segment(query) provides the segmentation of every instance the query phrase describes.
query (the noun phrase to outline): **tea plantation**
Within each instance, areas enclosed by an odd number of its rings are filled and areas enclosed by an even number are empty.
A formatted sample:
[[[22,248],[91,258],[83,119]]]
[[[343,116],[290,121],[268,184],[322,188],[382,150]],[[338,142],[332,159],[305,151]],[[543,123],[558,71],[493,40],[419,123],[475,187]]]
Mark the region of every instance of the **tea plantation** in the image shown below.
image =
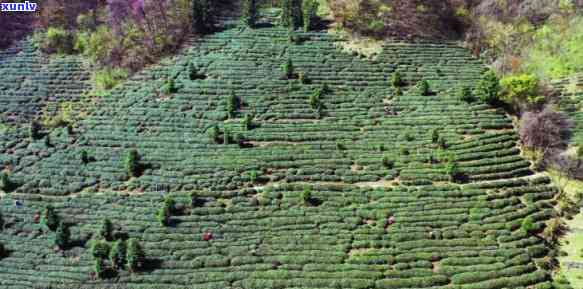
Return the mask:
[[[553,86],[562,92],[563,97],[561,100],[560,107],[567,113],[574,123],[573,135],[572,142],[579,144],[583,143],[583,74],[578,74],[573,77],[562,79],[553,83]]]
[[[553,207],[556,190],[548,177],[534,174],[520,154],[511,120],[500,111],[478,101],[459,100],[457,90],[476,85],[486,67],[453,43],[387,43],[380,54],[373,59],[340,51],[341,38],[322,32],[289,34],[287,29],[270,27],[257,29],[232,29],[208,36],[175,57],[140,72],[106,96],[92,100],[98,105],[74,129],[58,128],[34,138],[25,120],[13,125],[3,118],[7,128],[0,137],[1,169],[11,172],[0,205],[3,222],[0,241],[7,251],[0,260],[0,288],[242,288],[246,289],[285,288],[460,288],[552,288],[548,244],[537,234],[555,214]],[[2,114],[26,120],[37,114],[38,89],[53,89],[64,92],[59,98],[83,90],[84,69],[68,57],[45,65],[33,49],[18,53],[4,53],[0,61],[1,74],[15,81],[4,82],[1,96]],[[143,248],[145,259],[137,270],[121,269],[97,277],[95,259],[90,248],[105,217],[113,221],[114,239],[135,238]],[[72,233],[62,251],[54,244],[60,233],[48,230],[37,217],[49,204]],[[168,195],[175,199],[162,223],[157,217]],[[395,89],[389,82],[397,70],[402,77],[402,88]],[[429,82],[429,92],[419,90],[415,84],[423,79]],[[23,85],[17,79],[29,79],[38,85]],[[132,150],[135,162],[127,162]]]

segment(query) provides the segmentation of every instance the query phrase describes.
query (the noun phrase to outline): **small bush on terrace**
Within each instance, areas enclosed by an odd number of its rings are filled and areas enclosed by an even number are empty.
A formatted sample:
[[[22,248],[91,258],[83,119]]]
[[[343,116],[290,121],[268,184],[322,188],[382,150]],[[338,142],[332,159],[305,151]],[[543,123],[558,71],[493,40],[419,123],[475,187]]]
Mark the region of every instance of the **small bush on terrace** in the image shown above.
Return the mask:
[[[1,172],[0,175],[0,190],[5,191],[5,192],[10,190],[12,186],[12,184],[8,175],[6,172]]]
[[[284,74],[284,77],[289,80],[294,78],[294,67],[291,58],[288,58],[286,62],[281,67]]]
[[[55,233],[54,242],[55,245],[62,249],[69,245],[70,237],[70,231],[67,225],[62,222],[59,222],[58,226]]]
[[[140,157],[138,151],[134,149],[128,152],[125,158],[124,163],[124,164],[126,171],[130,177],[137,177],[139,174],[139,166],[140,168],[139,161]]]
[[[106,241],[102,240],[93,240],[90,248],[91,254],[94,258],[99,259],[103,259],[109,257],[110,250],[110,246]]]
[[[472,92],[470,88],[466,86],[459,88],[457,92],[457,98],[461,101],[468,103],[470,103],[474,101],[474,96],[473,98]]]
[[[113,224],[109,219],[105,218],[102,222],[101,225],[100,230],[99,228],[98,235],[99,237],[108,241],[111,241],[113,238]]]
[[[430,89],[429,82],[425,80],[422,80],[417,83],[416,87],[420,95],[421,94],[423,96],[428,96],[430,93]]]
[[[521,229],[527,233],[532,233],[536,230],[536,226],[533,218],[531,217],[533,216],[527,216],[523,221],[521,225]]]
[[[42,224],[46,226],[49,230],[54,231],[56,230],[59,224],[59,218],[54,209],[52,206],[48,205],[45,209],[42,218]]]
[[[128,73],[126,69],[117,68],[111,69],[107,68],[102,70],[96,71],[93,76],[94,82],[97,90],[99,91],[110,90],[128,77]]]
[[[404,86],[404,82],[400,73],[401,72],[395,71],[391,76],[391,84],[395,89]]]
[[[496,104],[499,100],[500,84],[495,72],[490,70],[484,74],[482,78],[477,85],[474,93],[479,97],[481,101],[491,104]]]
[[[119,240],[114,242],[110,252],[109,258],[112,265],[115,269],[123,269],[125,266],[127,261],[126,259],[127,249],[126,242],[123,240]]]
[[[145,260],[145,254],[138,240],[132,238],[128,240],[127,253],[127,267],[130,271],[135,272],[139,270],[142,267]]]
[[[226,108],[227,113],[229,117],[229,118],[233,118],[239,108],[239,100],[234,91],[233,92],[232,90],[227,99]]]

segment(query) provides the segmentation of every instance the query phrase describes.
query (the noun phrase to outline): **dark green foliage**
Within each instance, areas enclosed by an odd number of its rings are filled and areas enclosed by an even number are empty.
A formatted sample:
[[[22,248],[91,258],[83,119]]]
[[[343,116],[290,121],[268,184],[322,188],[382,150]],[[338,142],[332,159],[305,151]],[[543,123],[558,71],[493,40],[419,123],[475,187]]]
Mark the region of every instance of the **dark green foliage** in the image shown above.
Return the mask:
[[[85,164],[89,163],[89,159],[88,154],[86,150],[82,150],[80,153],[80,158],[82,163]]]
[[[323,109],[323,104],[321,99],[323,95],[327,93],[329,90],[328,86],[325,83],[324,85],[315,89],[314,90],[310,96],[309,103],[311,108],[319,112]]]
[[[32,121],[30,127],[30,136],[32,140],[37,140],[41,138],[42,137],[41,133],[42,127],[37,121]]]
[[[118,240],[113,243],[109,256],[110,261],[113,267],[119,270],[124,268],[126,264],[127,260],[126,259],[127,249],[126,242],[123,240]]]
[[[128,240],[127,253],[127,267],[130,271],[135,272],[139,270],[142,267],[145,260],[145,255],[141,245],[137,239],[132,238]]]
[[[5,192],[10,190],[12,186],[12,184],[8,175],[6,172],[1,172],[0,175],[0,190],[5,191]]]
[[[254,0],[245,0],[244,3],[243,23],[248,26],[251,27],[255,27],[256,19],[257,21],[257,12],[256,1]]]
[[[175,93],[178,91],[174,78],[167,78],[165,81],[163,86],[162,87],[162,92],[166,94],[170,94]]]
[[[474,96],[473,98],[472,92],[470,88],[466,86],[462,87],[457,90],[457,98],[461,101],[463,101],[467,103],[470,103],[474,101]]]
[[[158,221],[162,226],[166,226],[169,225],[170,221],[171,213],[170,208],[165,205],[163,205],[158,211],[156,214],[156,217]]]
[[[383,156],[382,163],[385,168],[389,169],[393,169],[394,165],[394,161],[390,160],[387,156]]]
[[[7,253],[7,251],[2,243],[0,243],[0,259],[6,257]]]
[[[410,154],[410,153],[409,149],[405,147],[401,147],[400,149],[400,153],[402,156],[406,156]]]
[[[203,205],[204,201],[202,198],[201,199],[198,192],[192,192],[190,193],[191,203],[191,207],[193,208],[198,207],[202,205]]]
[[[59,224],[60,220],[53,207],[49,205],[45,208],[42,218],[42,224],[46,226],[49,230],[54,231],[56,230]]]
[[[193,7],[192,5],[193,12],[192,14],[193,18],[193,30],[199,33],[205,33],[209,32],[212,28],[214,19],[211,7],[211,0],[193,0]]]
[[[301,197],[303,204],[307,205],[311,205],[312,201],[312,192],[310,188],[308,187],[306,187],[302,192]]]
[[[59,222],[58,226],[55,232],[54,240],[54,244],[60,248],[61,249],[65,248],[69,244],[70,238],[70,231],[67,225],[62,222]]]
[[[246,114],[242,121],[242,123],[243,127],[247,130],[249,130],[253,129],[253,116],[250,114]]]
[[[226,110],[229,117],[229,118],[233,118],[235,115],[239,107],[239,100],[237,96],[235,95],[234,91],[231,91],[230,95],[228,97],[226,105]]]
[[[91,249],[90,247],[91,254],[94,258],[99,259],[104,259],[109,257],[110,250],[110,246],[106,241],[102,240],[93,240],[91,244]]]
[[[139,170],[140,166],[139,161],[140,157],[138,151],[135,149],[131,149],[127,154],[124,161],[124,165],[127,173],[130,177],[137,177],[139,174]]]
[[[433,129],[432,132],[432,143],[437,144],[440,138],[439,131],[438,129]]]
[[[249,172],[249,178],[251,183],[255,183],[257,180],[258,175],[257,171],[253,171]]]
[[[303,0],[303,27],[305,32],[309,31],[313,28],[314,24],[317,19],[317,13],[319,5],[319,2],[315,0]]]
[[[216,143],[216,144],[220,143],[220,137],[219,139],[220,133],[218,126],[215,125],[209,129],[208,134],[209,138],[212,143]]]
[[[396,71],[391,76],[391,83],[392,87],[396,89],[401,87],[405,84],[402,79],[400,72]]]
[[[449,178],[450,181],[452,182],[456,182],[458,179],[460,175],[460,171],[457,162],[453,161],[450,160],[446,165],[446,173]]]
[[[293,63],[291,58],[287,58],[287,59],[286,63],[282,64],[281,69],[282,67],[282,72],[284,73],[284,77],[289,80],[289,79],[293,79],[294,77],[295,76]]]
[[[111,221],[109,219],[105,218],[102,222],[98,234],[99,238],[106,239],[104,240],[111,241],[113,238],[113,225]]]
[[[537,229],[533,218],[531,217],[533,216],[527,216],[523,221],[521,224],[521,229],[527,233],[531,234],[532,233]]]
[[[282,10],[282,25],[291,29],[294,29],[303,25],[303,18],[302,11],[303,13],[302,4],[302,0],[281,0]]]
[[[223,144],[228,145],[226,144],[230,144],[231,140],[231,134],[229,129],[225,128],[223,134]]]
[[[501,88],[500,85],[499,80],[496,75],[495,72],[490,70],[484,74],[482,78],[477,85],[474,93],[479,97],[481,101],[491,104],[496,104],[499,100],[499,93]]]
[[[2,213],[0,211],[0,230],[1,232],[4,228],[4,221]]]
[[[102,258],[96,258],[94,261],[94,272],[96,277],[102,279],[105,277],[105,273],[106,271],[104,263]]]
[[[426,96],[430,94],[430,89],[429,82],[426,80],[422,80],[417,83],[416,87],[418,91],[418,93],[424,96]]]
[[[439,148],[443,149],[447,149],[448,146],[446,138],[442,136],[439,136],[437,143],[439,147]]]

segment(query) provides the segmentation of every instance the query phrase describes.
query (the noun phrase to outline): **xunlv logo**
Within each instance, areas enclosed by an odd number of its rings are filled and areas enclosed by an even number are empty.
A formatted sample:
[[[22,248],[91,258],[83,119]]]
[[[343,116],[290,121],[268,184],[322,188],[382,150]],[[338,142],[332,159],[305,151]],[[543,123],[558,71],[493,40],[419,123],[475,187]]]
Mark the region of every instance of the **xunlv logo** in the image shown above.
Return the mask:
[[[28,1],[23,2],[25,3],[0,3],[0,10],[3,12],[32,12],[36,11],[37,7],[37,3],[32,3]]]

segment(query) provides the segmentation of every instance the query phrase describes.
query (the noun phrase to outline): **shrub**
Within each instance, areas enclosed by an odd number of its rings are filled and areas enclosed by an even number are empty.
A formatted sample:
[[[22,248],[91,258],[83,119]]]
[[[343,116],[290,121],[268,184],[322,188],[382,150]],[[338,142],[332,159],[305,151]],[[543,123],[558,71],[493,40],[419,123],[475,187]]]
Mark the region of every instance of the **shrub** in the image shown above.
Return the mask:
[[[400,72],[397,71],[393,73],[391,77],[391,84],[395,89],[404,86],[404,83],[401,76]]]
[[[281,5],[282,9],[282,24],[287,27],[291,29],[295,29],[297,27],[301,27],[303,23],[303,19],[302,12],[303,12],[302,5],[302,0],[283,0]]]
[[[0,211],[0,230],[1,232],[4,228],[4,221],[2,213]]]
[[[112,222],[108,219],[106,218],[102,220],[101,226],[98,232],[98,233],[99,238],[106,239],[104,240],[111,241],[113,238],[113,226]]]
[[[524,232],[529,233],[529,234],[534,232],[536,229],[537,228],[532,217],[533,216],[527,216],[523,221],[521,224],[521,228]]]
[[[80,153],[80,158],[82,163],[85,164],[89,163],[89,159],[87,151],[83,149]]]
[[[311,30],[315,21],[317,20],[317,13],[319,5],[319,2],[315,0],[303,0],[303,27],[305,32],[307,32]]]
[[[59,218],[54,209],[52,206],[48,205],[45,209],[42,218],[42,224],[46,226],[49,230],[54,231],[56,230],[60,222]]]
[[[242,121],[242,123],[243,127],[247,130],[251,130],[253,127],[253,116],[250,114],[246,114]]]
[[[96,258],[94,261],[94,271],[96,276],[101,279],[105,277],[105,273],[106,271],[104,267],[103,260],[102,258]]]
[[[61,28],[49,27],[46,33],[46,36],[41,46],[42,50],[46,52],[51,53],[55,52],[59,54],[69,54],[73,52],[73,42],[74,38],[71,33]]]
[[[38,121],[33,120],[30,125],[30,132],[29,132],[31,140],[37,140],[41,138],[42,136],[41,132],[42,128],[42,127]]]
[[[169,225],[171,215],[170,208],[165,205],[164,205],[157,211],[156,216],[156,217],[158,221],[162,226],[166,226]]]
[[[522,74],[517,76],[509,76],[505,77],[500,80],[502,98],[506,103],[518,106],[523,104],[528,106],[537,105],[541,105],[545,100],[544,96],[539,96],[539,81],[536,76],[529,74]]]
[[[113,243],[109,256],[110,261],[113,267],[117,269],[123,269],[125,266],[127,261],[126,259],[126,255],[127,251],[126,242],[123,240],[118,240]]]
[[[125,158],[124,164],[127,174],[131,177],[136,177],[139,175],[139,171],[140,167],[139,162],[140,157],[138,151],[134,149],[131,149],[127,154]]]
[[[424,80],[422,80],[417,83],[416,87],[420,95],[426,96],[430,94],[430,87],[428,81]]]
[[[302,192],[301,196],[302,202],[306,205],[310,205],[312,201],[312,193],[310,188],[308,187],[306,187]]]
[[[500,87],[499,81],[494,71],[490,70],[491,71],[486,72],[480,80],[477,85],[474,94],[478,96],[481,101],[491,104],[495,104],[499,101],[499,97]]]
[[[190,194],[191,202],[191,206],[192,208],[201,206],[203,203],[203,198],[202,200],[197,192],[191,192]]]
[[[165,94],[169,94],[176,93],[178,90],[174,78],[171,78],[171,77],[166,79],[163,86],[162,87],[162,92]]]
[[[437,129],[433,129],[432,132],[432,143],[437,144],[439,139],[440,139],[439,130]]]
[[[130,271],[135,272],[139,270],[142,267],[145,260],[145,255],[143,250],[138,240],[132,238],[128,240],[127,253],[127,267]]]
[[[323,87],[319,87],[315,89],[314,89],[311,95],[310,94],[309,103],[310,107],[314,110],[319,111],[322,109],[322,105],[321,98],[324,93],[324,89]]]
[[[230,144],[231,138],[230,130],[226,128],[225,128],[223,132],[223,144],[226,144],[224,145]]]
[[[388,169],[392,169],[394,166],[394,161],[390,160],[387,156],[383,156],[382,163],[384,167]]]
[[[294,67],[291,58],[288,58],[286,62],[281,67],[284,74],[284,77],[287,79],[293,79],[294,77]]]
[[[466,86],[459,88],[457,92],[457,98],[461,101],[468,103],[470,103],[474,101],[474,96],[473,98],[472,92],[470,88]]]
[[[212,8],[211,6],[212,0],[193,0],[192,11],[193,11],[192,16],[193,30],[199,33],[205,33],[209,31],[213,26],[214,17]]]
[[[446,166],[446,173],[449,178],[450,182],[452,182],[456,181],[460,173],[458,164],[454,161],[450,161]]]
[[[106,68],[107,69],[100,70],[95,72],[93,77],[96,89],[100,91],[109,90],[113,88],[128,77],[128,73],[126,69],[116,68],[112,69]]]
[[[255,183],[257,181],[258,173],[257,171],[253,171],[249,172],[249,178],[251,183]]]
[[[219,143],[219,138],[220,132],[218,126],[214,125],[216,126],[212,126],[208,131],[208,135],[210,142],[215,143]]]
[[[2,190],[6,192],[10,190],[12,186],[12,184],[8,175],[6,172],[1,172],[0,175],[0,190]]]
[[[90,250],[93,257],[97,259],[101,259],[108,258],[109,256],[110,250],[110,246],[106,241],[102,240],[93,240],[91,244]]]
[[[245,0],[244,6],[244,10],[243,19],[244,24],[250,27],[254,27],[255,25],[256,20],[257,16],[257,12],[255,0]]]
[[[229,118],[233,118],[235,115],[239,107],[239,100],[235,94],[234,91],[231,91],[230,95],[228,97],[226,105],[226,110],[229,117]]]
[[[62,222],[59,222],[58,226],[56,230],[54,240],[54,244],[60,248],[61,249],[65,248],[69,243],[70,237],[70,232],[68,226]]]
[[[7,251],[2,243],[0,243],[0,258],[6,257],[7,253]]]
[[[310,80],[309,80],[304,72],[299,72],[299,75],[298,75],[300,83],[303,84],[309,84],[310,82]]]

